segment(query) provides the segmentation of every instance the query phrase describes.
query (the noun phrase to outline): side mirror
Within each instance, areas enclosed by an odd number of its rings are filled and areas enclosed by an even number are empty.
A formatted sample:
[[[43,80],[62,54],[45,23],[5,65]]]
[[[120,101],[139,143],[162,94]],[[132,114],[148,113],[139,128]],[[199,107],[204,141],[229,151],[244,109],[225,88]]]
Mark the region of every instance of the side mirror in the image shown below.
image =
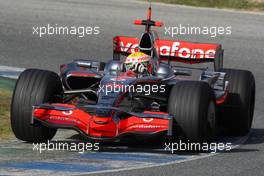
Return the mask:
[[[184,69],[183,69],[178,68],[174,70],[174,75],[180,75],[187,76],[191,76],[192,74],[192,70]]]
[[[104,71],[105,73],[110,72],[123,72],[124,70],[124,64],[120,61],[112,60],[108,62],[105,67]]]

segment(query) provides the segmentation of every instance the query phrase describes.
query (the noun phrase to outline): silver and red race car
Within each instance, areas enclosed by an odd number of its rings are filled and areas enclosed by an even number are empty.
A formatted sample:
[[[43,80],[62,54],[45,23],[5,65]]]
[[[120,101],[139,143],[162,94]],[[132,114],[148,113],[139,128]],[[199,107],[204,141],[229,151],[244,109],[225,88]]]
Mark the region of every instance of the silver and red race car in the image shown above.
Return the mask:
[[[199,142],[212,140],[219,129],[225,129],[231,135],[244,135],[250,130],[254,112],[255,94],[255,82],[253,74],[249,71],[223,68],[223,50],[220,44],[198,43],[176,40],[159,40],[157,33],[151,30],[152,26],[161,27],[164,23],[151,20],[151,6],[146,20],[136,20],[134,24],[145,26],[145,31],[139,38],[120,36],[114,37],[113,59],[106,63],[94,60],[76,60],[68,64],[60,65],[60,75],[50,71],[35,69],[28,69],[21,73],[14,89],[11,108],[11,123],[14,134],[19,139],[30,142],[42,142],[52,139],[56,133],[57,129],[63,128],[76,130],[85,137],[100,140],[114,140],[133,135],[139,136],[173,138],[177,136],[186,139]],[[124,67],[124,57],[139,51],[153,58],[152,67],[155,68],[153,73],[142,75],[134,73]],[[187,64],[212,63],[215,68],[197,68],[174,65],[179,62]],[[200,70],[199,79],[192,79],[192,70]],[[133,92],[123,87],[133,87]]]

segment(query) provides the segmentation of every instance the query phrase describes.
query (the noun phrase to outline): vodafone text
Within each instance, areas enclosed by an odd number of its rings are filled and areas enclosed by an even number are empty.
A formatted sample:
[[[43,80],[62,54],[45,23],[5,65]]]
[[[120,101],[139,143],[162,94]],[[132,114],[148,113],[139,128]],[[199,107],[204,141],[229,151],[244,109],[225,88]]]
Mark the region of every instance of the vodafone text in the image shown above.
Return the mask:
[[[182,46],[181,42],[173,42],[172,45],[163,45],[159,46],[159,51],[161,56],[171,56],[183,58],[200,59],[210,59],[215,57],[216,51],[215,49],[210,49],[204,50],[206,49],[197,48],[191,49],[186,47],[182,47]],[[121,52],[129,52],[133,53],[136,52],[139,45],[137,44],[129,43],[123,44],[125,43],[121,41],[119,44]]]

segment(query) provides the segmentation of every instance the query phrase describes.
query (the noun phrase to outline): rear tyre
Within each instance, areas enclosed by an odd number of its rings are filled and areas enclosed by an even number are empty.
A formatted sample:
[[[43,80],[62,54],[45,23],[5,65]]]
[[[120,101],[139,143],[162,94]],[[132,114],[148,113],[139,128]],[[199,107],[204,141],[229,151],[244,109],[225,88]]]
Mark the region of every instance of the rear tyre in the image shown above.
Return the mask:
[[[168,112],[174,116],[174,123],[173,127],[179,126],[183,133],[186,138],[192,141],[200,142],[204,142],[209,141],[214,139],[216,119],[215,106],[215,102],[212,89],[206,82],[192,81],[185,81],[177,83],[172,89],[169,98],[168,107]]]
[[[11,106],[11,126],[14,133],[17,138],[24,141],[31,142],[45,142],[53,138],[56,133],[57,129],[50,129],[41,125],[37,126],[31,125],[32,107],[34,105],[45,103],[58,102],[60,98],[55,95],[59,95],[62,91],[62,85],[59,76],[53,72],[35,69],[28,69],[21,73],[17,81],[13,94]]]
[[[226,73],[226,80],[229,81],[229,94],[225,103],[219,107],[219,109],[221,124],[227,129],[229,134],[234,135],[246,135],[249,131],[251,127],[254,113],[255,99],[255,79],[253,75],[250,71],[243,70],[229,69],[222,69],[221,71]]]

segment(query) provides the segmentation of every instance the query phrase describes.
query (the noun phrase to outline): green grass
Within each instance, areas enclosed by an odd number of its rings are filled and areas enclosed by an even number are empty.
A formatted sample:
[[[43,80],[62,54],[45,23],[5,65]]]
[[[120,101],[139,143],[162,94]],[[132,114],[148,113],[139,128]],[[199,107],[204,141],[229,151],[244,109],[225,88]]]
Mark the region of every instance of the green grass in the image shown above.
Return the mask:
[[[2,89],[0,87],[0,139],[9,139],[12,135],[10,123],[10,105],[12,92],[10,90]]]
[[[264,2],[256,2],[248,0],[154,0],[152,1],[168,3],[185,5],[196,6],[206,7],[225,8],[239,9],[254,10],[259,10],[263,11],[264,9]]]
[[[12,137],[12,132],[10,124],[10,106],[12,94],[12,90],[13,90],[15,84],[15,80],[10,79],[6,78],[1,78],[0,76],[0,140],[4,139],[8,139]]]
[[[13,89],[15,85],[15,80],[13,79],[6,78],[0,77],[0,89],[6,90],[5,89],[9,90],[13,90]]]

